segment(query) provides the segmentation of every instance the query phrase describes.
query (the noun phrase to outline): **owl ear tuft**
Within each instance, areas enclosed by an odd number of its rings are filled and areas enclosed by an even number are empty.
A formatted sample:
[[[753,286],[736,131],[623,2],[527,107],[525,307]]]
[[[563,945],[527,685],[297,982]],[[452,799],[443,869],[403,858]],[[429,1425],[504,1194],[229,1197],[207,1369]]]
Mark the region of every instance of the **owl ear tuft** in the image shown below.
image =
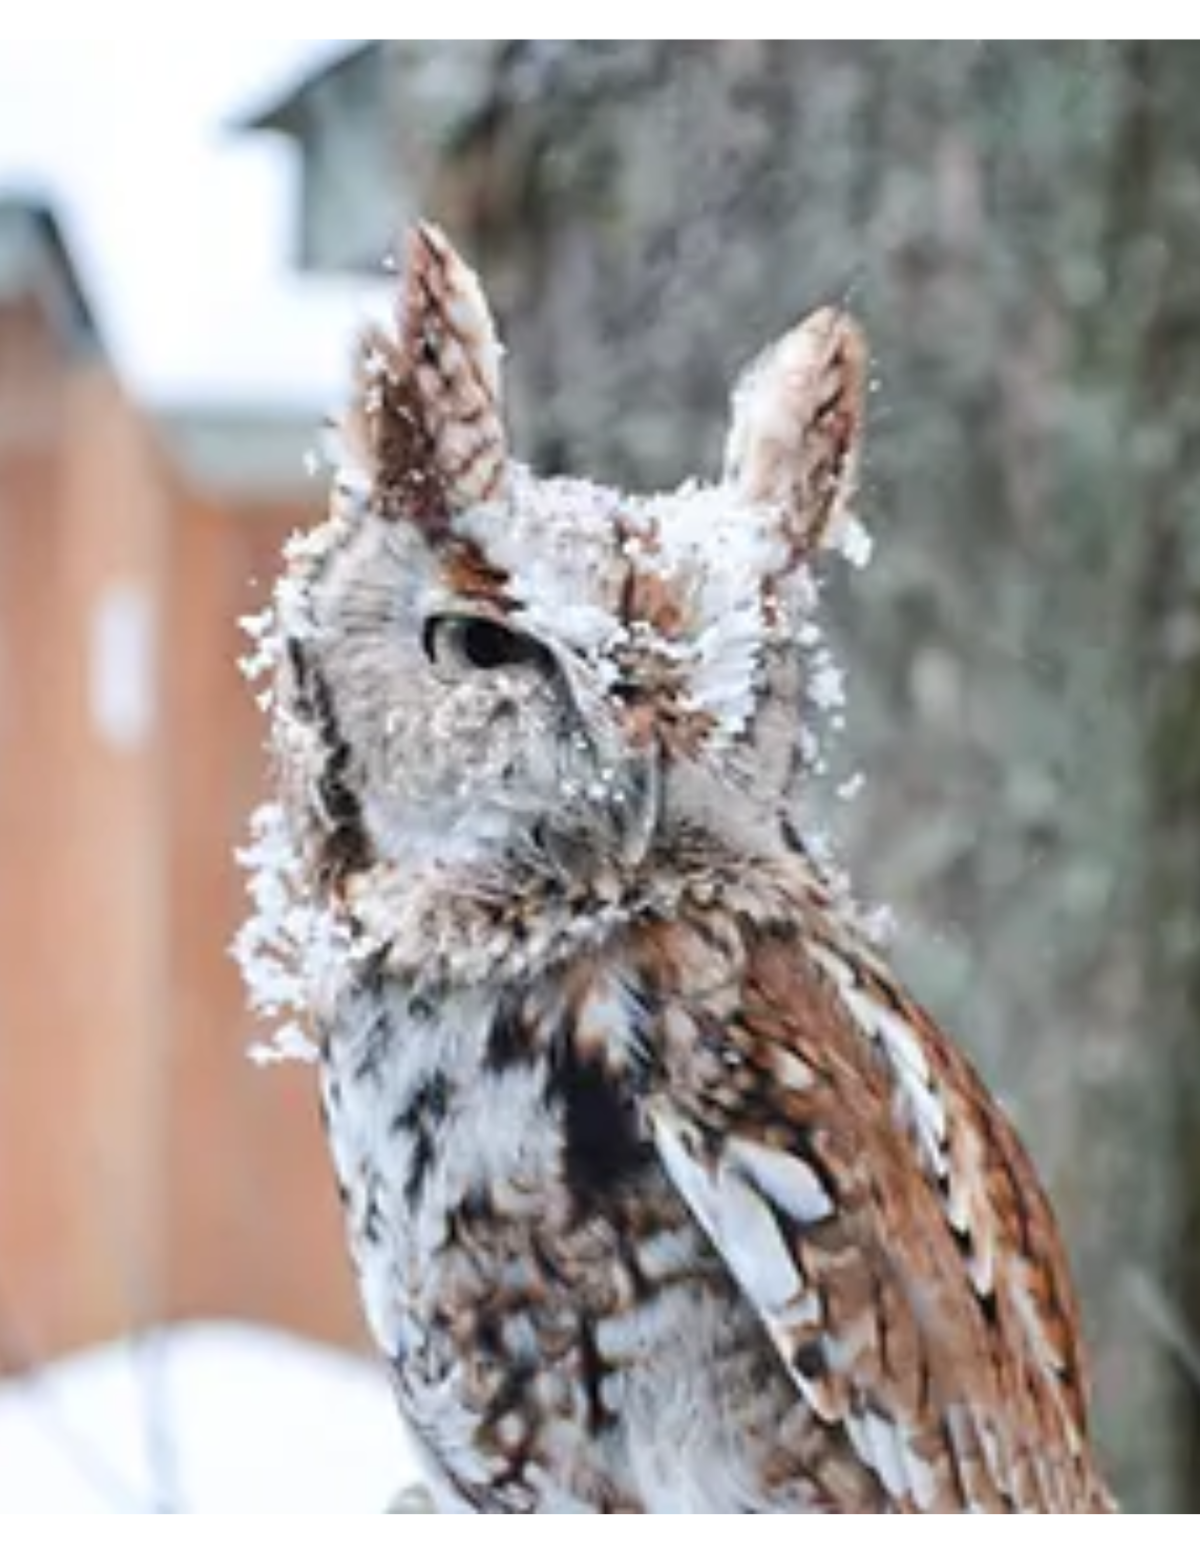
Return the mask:
[[[414,522],[434,538],[444,532],[457,514],[503,496],[509,462],[501,409],[500,348],[488,306],[477,278],[436,227],[421,225],[409,238],[396,332],[374,327],[363,336],[359,352],[356,393],[346,430],[352,447],[365,466],[370,481],[372,508],[386,520]]]
[[[868,356],[865,338],[855,321],[836,309],[823,309],[810,317],[772,346],[744,373],[734,392],[732,425],[726,449],[725,479],[746,501],[778,507],[794,559],[812,554],[832,531],[854,494],[863,433]]]

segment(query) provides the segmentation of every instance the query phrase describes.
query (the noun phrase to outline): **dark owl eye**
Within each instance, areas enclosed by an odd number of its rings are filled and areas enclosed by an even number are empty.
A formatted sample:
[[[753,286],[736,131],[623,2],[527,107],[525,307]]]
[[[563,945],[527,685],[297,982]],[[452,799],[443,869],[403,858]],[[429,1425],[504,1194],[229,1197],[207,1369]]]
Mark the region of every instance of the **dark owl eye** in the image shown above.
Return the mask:
[[[523,665],[547,673],[554,665],[548,650],[531,637],[479,616],[431,616],[424,625],[423,648],[431,663],[442,668],[490,671]]]

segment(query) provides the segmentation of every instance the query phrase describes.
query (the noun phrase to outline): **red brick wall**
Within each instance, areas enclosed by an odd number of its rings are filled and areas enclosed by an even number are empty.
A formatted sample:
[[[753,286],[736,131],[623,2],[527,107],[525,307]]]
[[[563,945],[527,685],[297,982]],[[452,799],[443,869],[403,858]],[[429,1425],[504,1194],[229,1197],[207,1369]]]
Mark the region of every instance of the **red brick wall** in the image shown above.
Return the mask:
[[[327,1337],[356,1340],[359,1330],[318,1129],[311,1072],[300,1069],[257,1071],[244,1058],[250,1031],[228,946],[244,906],[233,854],[262,781],[261,722],[235,665],[244,646],[235,621],[257,603],[250,579],[270,579],[282,534],[313,516],[292,503],[236,509],[190,490],[104,365],[68,360],[33,306],[0,310],[0,918],[0,1368],[33,1349],[43,1356],[167,1314],[262,1319]],[[154,639],[153,718],[139,737],[122,743],[96,722],[95,672],[99,610],[113,598],[146,602]],[[115,657],[120,704],[129,643]]]
[[[263,607],[285,534],[314,516],[287,505],[229,510],[195,498],[180,501],[174,529],[170,718],[173,885],[172,982],[174,1019],[169,1150],[175,1182],[169,1240],[171,1309],[186,1315],[221,1309],[331,1337],[357,1337],[359,1324],[337,1221],[335,1198],[321,1140],[312,1071],[298,1066],[257,1069],[245,1057],[253,1033],[228,944],[245,908],[243,878],[233,863],[233,850],[245,840],[247,818],[262,792],[264,724],[235,662],[250,647],[236,620]]]

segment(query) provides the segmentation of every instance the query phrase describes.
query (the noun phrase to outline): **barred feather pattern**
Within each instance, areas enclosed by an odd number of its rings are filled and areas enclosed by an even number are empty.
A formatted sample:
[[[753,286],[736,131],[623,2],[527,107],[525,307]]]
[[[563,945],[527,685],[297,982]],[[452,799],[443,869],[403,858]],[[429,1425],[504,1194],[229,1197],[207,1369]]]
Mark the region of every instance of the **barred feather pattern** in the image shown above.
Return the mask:
[[[721,485],[638,499],[578,482],[540,482],[502,454],[494,337],[475,281],[441,236],[415,235],[400,333],[370,347],[388,362],[380,397],[356,406],[332,529],[293,563],[274,730],[282,800],[313,908],[328,913],[339,950],[308,977],[308,1008],[319,1040],[325,1121],[365,1312],[443,1514],[1109,1513],[1115,1509],[1090,1443],[1086,1365],[1075,1298],[1053,1214],[1012,1126],[959,1050],[905,989],[793,822],[804,784],[805,684],[829,669],[815,624],[812,561],[850,495],[861,427],[865,348],[850,322],[819,314],[752,371],[736,397],[731,458]]]
[[[349,430],[372,481],[380,515],[442,528],[453,513],[496,499],[502,493],[507,457],[500,405],[499,351],[491,315],[477,281],[436,227],[426,224],[417,229],[410,244],[397,335],[377,327],[367,331],[359,357],[359,391]]]
[[[968,1066],[876,960],[802,857],[759,867],[750,883],[742,860],[710,858],[663,889],[618,905],[582,945],[565,915],[546,972],[514,979],[499,997],[480,986],[441,998],[418,932],[385,946],[340,989],[327,1013],[326,1109],[368,1316],[450,1513],[1102,1513],[1112,1508],[1088,1446],[1076,1309],[1047,1207],[1022,1148]]]

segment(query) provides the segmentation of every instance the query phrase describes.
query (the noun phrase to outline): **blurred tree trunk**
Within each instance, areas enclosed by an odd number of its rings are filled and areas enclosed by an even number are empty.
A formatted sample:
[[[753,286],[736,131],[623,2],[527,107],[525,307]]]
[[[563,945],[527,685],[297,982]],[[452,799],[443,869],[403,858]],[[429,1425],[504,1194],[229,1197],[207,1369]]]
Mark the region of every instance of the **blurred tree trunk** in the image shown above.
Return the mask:
[[[1200,50],[1128,45],[1123,56],[1126,112],[1114,201],[1114,241],[1126,249],[1126,272],[1135,282],[1129,300],[1143,315],[1131,338],[1137,366],[1130,374],[1130,423],[1142,429],[1137,523],[1143,537],[1138,668],[1145,689],[1146,974],[1156,992],[1154,1032],[1166,1076],[1177,1085],[1177,1103],[1163,1145],[1178,1160],[1177,1219],[1166,1227],[1176,1254],[1167,1260],[1163,1334],[1177,1345],[1193,1391],[1190,1427],[1180,1435],[1185,1478],[1200,1482],[1200,815],[1200,271],[1195,260],[1200,248],[1200,111],[1194,76]]]
[[[863,510],[882,542],[871,572],[834,596],[853,684],[845,763],[869,776],[864,799],[836,817],[863,893],[898,909],[901,963],[1018,1115],[1066,1225],[1096,1346],[1102,1436],[1132,1511],[1200,1511],[1190,1413],[1198,1404],[1152,1310],[1186,1316],[1200,1289],[1196,1251],[1200,1171],[1200,527],[1200,114],[1194,49],[1143,45],[519,44],[496,52],[491,101],[442,156],[435,199],[500,296],[512,361],[517,444],[533,462],[645,486],[717,470],[728,384],[747,356],[814,304],[844,300],[868,322],[880,376]]]

